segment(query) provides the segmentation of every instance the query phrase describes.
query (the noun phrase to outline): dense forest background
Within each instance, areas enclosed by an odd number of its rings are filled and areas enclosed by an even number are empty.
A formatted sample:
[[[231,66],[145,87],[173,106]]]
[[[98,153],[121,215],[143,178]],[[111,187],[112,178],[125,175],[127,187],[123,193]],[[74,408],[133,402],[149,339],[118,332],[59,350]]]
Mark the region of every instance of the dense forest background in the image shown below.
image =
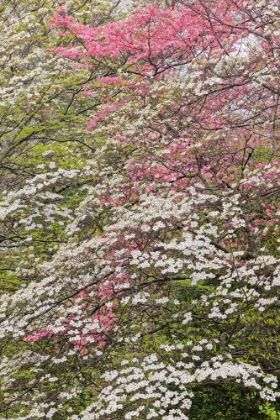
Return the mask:
[[[0,291],[0,419],[109,420],[119,419],[206,420],[279,420],[279,335],[280,315],[279,311],[280,121],[280,9],[278,0],[180,0],[176,1],[90,0],[2,0],[0,4]]]

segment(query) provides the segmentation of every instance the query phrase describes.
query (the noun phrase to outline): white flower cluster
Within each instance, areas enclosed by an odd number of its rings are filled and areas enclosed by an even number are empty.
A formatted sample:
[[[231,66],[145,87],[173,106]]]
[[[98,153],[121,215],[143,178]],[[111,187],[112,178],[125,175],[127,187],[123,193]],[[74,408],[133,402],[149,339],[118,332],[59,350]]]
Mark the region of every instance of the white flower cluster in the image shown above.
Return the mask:
[[[188,419],[186,413],[191,408],[193,393],[188,390],[188,384],[202,383],[206,380],[216,381],[222,379],[230,379],[242,384],[246,387],[254,388],[260,391],[264,399],[273,401],[280,394],[275,391],[277,380],[275,376],[264,374],[259,367],[240,362],[233,362],[230,355],[225,358],[219,356],[203,362],[196,366],[192,363],[178,362],[171,365],[160,362],[158,355],[152,354],[141,360],[137,359],[123,361],[122,365],[127,367],[105,373],[104,378],[109,384],[99,395],[97,401],[81,414],[81,420],[100,419],[122,410],[125,419],[140,418],[144,415],[148,418],[171,419]],[[169,354],[169,360],[178,358],[179,352],[184,351],[184,345],[161,345],[162,350]],[[203,347],[211,349],[207,340],[201,340],[200,344],[194,345],[190,344],[190,352],[201,352]],[[134,403],[137,403],[137,409],[133,409]],[[78,419],[74,415],[71,420]],[[177,408],[173,409],[175,404]]]

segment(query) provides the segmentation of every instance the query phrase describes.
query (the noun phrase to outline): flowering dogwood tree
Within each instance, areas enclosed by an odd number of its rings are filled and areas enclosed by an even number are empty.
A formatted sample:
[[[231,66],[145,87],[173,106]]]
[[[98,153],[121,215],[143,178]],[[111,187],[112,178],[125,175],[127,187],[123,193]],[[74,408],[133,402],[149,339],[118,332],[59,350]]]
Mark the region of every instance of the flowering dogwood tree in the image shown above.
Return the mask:
[[[23,419],[49,418],[81,420],[104,419],[206,419],[220,412],[223,419],[260,418],[257,410],[262,400],[275,405],[278,396],[279,358],[279,206],[280,169],[279,150],[279,9],[276,1],[197,1],[168,4],[150,4],[121,19],[98,25],[79,21],[62,5],[50,22],[51,30],[57,30],[60,40],[51,48],[56,59],[65,59],[68,78],[80,71],[91,75],[74,94],[87,108],[84,138],[94,138],[94,146],[79,150],[79,160],[67,153],[70,167],[58,167],[52,162],[40,167],[41,171],[18,188],[3,193],[1,219],[5,228],[18,227],[31,248],[23,256],[17,248],[17,277],[22,283],[18,290],[3,295],[0,302],[2,351],[1,384],[3,392],[3,417]],[[44,257],[36,255],[36,239],[48,234],[47,224],[62,226],[56,242]],[[198,413],[198,405],[206,405],[209,394],[213,400],[205,411]],[[222,396],[236,396],[228,403]],[[76,116],[78,128],[81,134],[81,120]]]
[[[61,57],[55,57],[51,49],[60,42],[55,36],[55,31],[49,27],[49,21],[61,3],[57,0],[40,4],[33,0],[17,2],[5,1],[1,7],[0,31],[2,40],[0,66],[1,91],[0,114],[1,118],[0,141],[0,193],[4,192],[3,197],[9,197],[7,203],[20,199],[6,214],[6,204],[3,209],[5,215],[0,226],[1,256],[1,292],[16,290],[21,280],[15,270],[21,265],[34,265],[35,258],[39,261],[49,259],[55,250],[64,240],[64,227],[75,207],[84,195],[78,187],[87,183],[88,179],[83,177],[79,169],[86,166],[86,153],[94,151],[96,144],[90,133],[86,134],[84,129],[89,117],[87,113],[93,107],[98,106],[92,100],[78,94],[86,81],[96,77],[90,70],[82,68],[73,72],[69,71],[69,61]],[[108,3],[91,1],[81,2],[69,0],[66,4],[67,9],[85,23],[96,25],[119,18],[130,11],[128,7],[120,6],[117,1]],[[51,177],[46,186],[43,181]]]

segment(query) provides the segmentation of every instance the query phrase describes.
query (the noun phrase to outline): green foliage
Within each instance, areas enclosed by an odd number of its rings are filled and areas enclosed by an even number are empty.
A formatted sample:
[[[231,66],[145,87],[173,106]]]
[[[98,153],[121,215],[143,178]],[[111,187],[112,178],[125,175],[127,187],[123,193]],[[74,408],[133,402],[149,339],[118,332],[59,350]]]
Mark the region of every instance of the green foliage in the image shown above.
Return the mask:
[[[259,410],[262,415],[265,415],[265,419],[268,420],[279,420],[280,418],[280,407],[278,407],[278,409],[270,403],[268,402],[265,403],[259,406]]]
[[[195,395],[192,407],[190,410],[189,415],[190,419],[195,420],[207,420],[211,419],[224,420],[263,420],[263,414],[259,412],[259,405],[261,401],[256,392],[249,389],[243,388],[236,385],[228,384],[208,384],[206,383],[199,387],[194,387],[194,393]]]

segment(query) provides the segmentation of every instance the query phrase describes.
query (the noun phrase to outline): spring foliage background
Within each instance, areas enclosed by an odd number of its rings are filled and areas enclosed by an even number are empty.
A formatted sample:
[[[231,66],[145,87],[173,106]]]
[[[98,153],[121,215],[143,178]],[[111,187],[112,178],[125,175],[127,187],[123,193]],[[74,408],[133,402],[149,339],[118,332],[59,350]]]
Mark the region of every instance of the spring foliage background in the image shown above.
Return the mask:
[[[0,247],[1,275],[0,320],[1,324],[0,419],[47,419],[92,420],[96,419],[229,420],[279,419],[279,224],[280,158],[279,154],[280,12],[278,0],[205,0],[164,2],[102,1],[45,1],[26,0],[1,2],[0,113],[1,117],[0,142]]]

